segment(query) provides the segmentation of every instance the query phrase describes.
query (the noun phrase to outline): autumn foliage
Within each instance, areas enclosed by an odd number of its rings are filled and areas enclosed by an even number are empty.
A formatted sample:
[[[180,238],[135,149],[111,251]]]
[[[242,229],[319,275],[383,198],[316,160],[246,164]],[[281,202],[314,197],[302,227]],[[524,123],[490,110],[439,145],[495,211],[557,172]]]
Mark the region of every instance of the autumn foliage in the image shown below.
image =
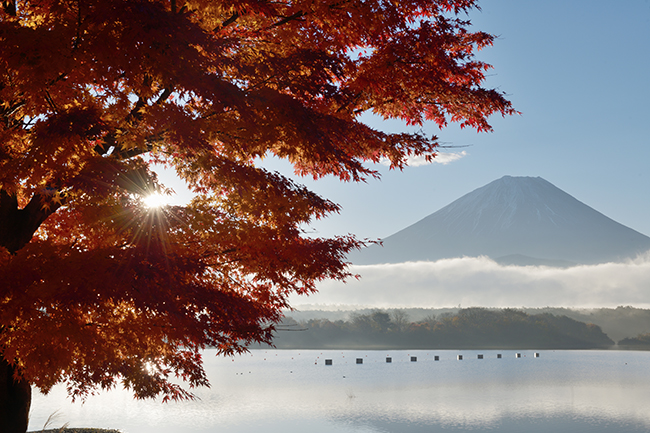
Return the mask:
[[[269,342],[290,293],[312,293],[320,279],[346,279],[345,253],[362,244],[351,236],[323,239],[303,236],[301,226],[338,210],[338,206],[280,175],[257,167],[260,158],[273,156],[290,160],[297,174],[357,181],[377,175],[370,164],[387,158],[395,169],[404,167],[408,155],[435,156],[436,138],[417,134],[387,134],[358,121],[364,111],[418,125],[430,119],[442,127],[450,121],[489,132],[488,116],[514,112],[501,93],[480,87],[489,66],[473,58],[475,51],[494,42],[492,35],[470,31],[457,14],[475,6],[472,0],[257,1],[153,0],[3,1],[0,10],[0,350],[14,377],[45,391],[58,382],[67,382],[72,396],[84,396],[97,387],[109,388],[121,381],[140,398],[161,394],[174,400],[190,394],[167,379],[178,374],[192,386],[208,384],[201,366],[200,348],[215,346],[223,353],[239,352],[250,342]],[[145,195],[165,190],[152,171],[153,162],[173,169],[196,195],[191,204],[154,210],[142,206]]]

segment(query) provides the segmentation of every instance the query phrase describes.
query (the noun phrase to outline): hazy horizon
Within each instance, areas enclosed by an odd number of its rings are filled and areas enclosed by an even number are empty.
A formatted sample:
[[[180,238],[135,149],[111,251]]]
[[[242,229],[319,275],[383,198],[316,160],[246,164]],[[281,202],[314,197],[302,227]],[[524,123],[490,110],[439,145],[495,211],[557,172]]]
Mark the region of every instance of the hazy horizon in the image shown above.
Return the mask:
[[[634,260],[618,263],[608,263],[560,268],[541,266],[503,266],[486,257],[445,259],[432,262],[410,262],[394,264],[364,265],[351,265],[350,272],[361,276],[360,280],[351,277],[346,283],[326,281],[319,283],[319,292],[308,296],[292,296],[289,303],[298,310],[305,305],[361,305],[371,308],[406,307],[443,308],[460,305],[466,307],[548,307],[595,308],[628,305],[644,308],[650,308],[647,290],[650,279],[650,251]]]

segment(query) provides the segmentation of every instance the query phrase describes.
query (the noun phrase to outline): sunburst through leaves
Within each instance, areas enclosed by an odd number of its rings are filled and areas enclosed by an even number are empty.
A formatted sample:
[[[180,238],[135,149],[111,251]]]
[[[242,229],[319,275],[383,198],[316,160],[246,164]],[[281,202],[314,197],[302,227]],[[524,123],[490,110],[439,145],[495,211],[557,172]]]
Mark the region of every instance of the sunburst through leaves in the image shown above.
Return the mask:
[[[150,209],[155,209],[160,208],[168,204],[170,200],[169,196],[158,193],[153,193],[144,197],[143,201],[146,207]]]

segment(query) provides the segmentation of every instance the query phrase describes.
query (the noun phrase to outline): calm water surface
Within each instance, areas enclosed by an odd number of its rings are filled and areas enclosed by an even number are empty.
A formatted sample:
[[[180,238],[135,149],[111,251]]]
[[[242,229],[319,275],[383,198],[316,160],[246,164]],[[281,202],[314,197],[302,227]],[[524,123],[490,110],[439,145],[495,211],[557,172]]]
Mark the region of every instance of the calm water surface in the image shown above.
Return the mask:
[[[213,351],[205,351],[205,361],[212,388],[195,390],[199,401],[163,404],[158,401],[135,401],[127,391],[115,390],[91,397],[83,404],[70,402],[62,385],[46,396],[34,394],[30,430],[40,430],[50,415],[56,412],[54,426],[115,428],[125,433],[232,432],[299,433],[407,433],[471,431],[518,432],[650,432],[650,352],[610,351],[540,351],[537,359],[531,351],[521,351],[521,358],[515,358],[515,351],[296,351],[257,350],[234,359],[215,357]],[[333,365],[326,367],[324,359],[331,359]],[[392,357],[392,363],[385,363],[387,355]],[[356,358],[363,358],[363,364],[356,364]]]

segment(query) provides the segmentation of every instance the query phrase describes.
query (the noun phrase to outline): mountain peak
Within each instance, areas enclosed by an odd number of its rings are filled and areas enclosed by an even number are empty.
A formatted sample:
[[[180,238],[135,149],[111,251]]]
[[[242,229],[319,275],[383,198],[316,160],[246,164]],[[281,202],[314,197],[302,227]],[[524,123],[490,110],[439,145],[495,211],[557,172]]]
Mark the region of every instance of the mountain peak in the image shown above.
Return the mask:
[[[543,262],[582,263],[586,264],[621,260],[635,256],[650,249],[650,238],[616,222],[576,199],[540,177],[522,177],[504,176],[465,195],[434,213],[383,240],[384,246],[373,246],[350,257],[354,264],[388,263],[482,255],[497,259],[507,256],[519,256]]]

